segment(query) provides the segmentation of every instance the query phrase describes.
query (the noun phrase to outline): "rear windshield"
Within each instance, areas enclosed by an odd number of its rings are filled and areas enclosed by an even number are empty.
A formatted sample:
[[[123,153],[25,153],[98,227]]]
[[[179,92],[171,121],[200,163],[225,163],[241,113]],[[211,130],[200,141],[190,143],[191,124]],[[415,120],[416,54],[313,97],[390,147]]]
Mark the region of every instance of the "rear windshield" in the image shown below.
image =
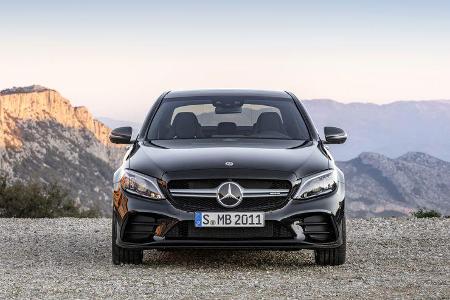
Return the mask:
[[[176,98],[163,100],[150,126],[147,138],[149,140],[201,139],[233,138],[242,139],[272,139],[295,140],[309,140],[310,136],[305,123],[297,107],[292,99],[278,98],[265,99],[226,97],[215,98],[199,97],[188,97],[186,98]]]

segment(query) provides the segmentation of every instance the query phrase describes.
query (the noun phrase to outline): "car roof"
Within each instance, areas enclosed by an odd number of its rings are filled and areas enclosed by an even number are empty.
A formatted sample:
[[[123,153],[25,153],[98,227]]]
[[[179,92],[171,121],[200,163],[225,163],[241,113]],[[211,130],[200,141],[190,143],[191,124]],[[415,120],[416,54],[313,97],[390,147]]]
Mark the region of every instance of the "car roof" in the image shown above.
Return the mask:
[[[164,98],[171,98],[194,97],[210,97],[231,96],[242,97],[249,96],[247,97],[282,98],[286,98],[291,99],[291,96],[287,92],[283,91],[254,90],[246,89],[203,89],[201,90],[194,90],[176,91],[172,91],[167,94]]]

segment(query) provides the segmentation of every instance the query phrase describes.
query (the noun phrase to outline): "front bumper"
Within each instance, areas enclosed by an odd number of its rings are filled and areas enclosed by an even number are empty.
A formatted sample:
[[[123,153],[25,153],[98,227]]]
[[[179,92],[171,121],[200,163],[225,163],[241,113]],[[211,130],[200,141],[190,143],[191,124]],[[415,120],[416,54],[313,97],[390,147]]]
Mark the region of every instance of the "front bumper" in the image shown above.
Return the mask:
[[[344,188],[338,188],[333,194],[313,200],[306,201],[290,200],[283,208],[265,212],[265,220],[283,228],[283,235],[277,235],[272,238],[265,236],[261,238],[251,237],[228,236],[224,238],[207,236],[199,238],[192,238],[187,230],[180,230],[176,228],[187,224],[190,229],[194,221],[194,212],[188,212],[176,208],[167,200],[152,201],[135,196],[119,190],[114,193],[114,212],[117,222],[117,245],[125,248],[158,249],[188,248],[193,249],[260,249],[287,250],[333,248],[340,246],[343,242],[340,224],[344,213]],[[311,228],[323,230],[325,225],[329,234],[324,238],[318,234],[309,234]],[[182,231],[187,231],[181,235]],[[238,207],[235,211],[239,211]]]

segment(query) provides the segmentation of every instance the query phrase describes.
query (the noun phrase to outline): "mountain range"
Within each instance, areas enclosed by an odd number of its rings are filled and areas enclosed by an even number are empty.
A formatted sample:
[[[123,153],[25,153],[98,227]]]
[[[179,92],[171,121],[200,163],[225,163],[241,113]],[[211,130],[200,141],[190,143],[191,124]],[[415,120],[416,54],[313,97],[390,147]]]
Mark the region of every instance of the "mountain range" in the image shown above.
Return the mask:
[[[332,146],[333,154],[337,160],[348,160],[356,157],[363,152],[376,152],[392,158],[400,156],[411,151],[417,151],[426,153],[450,162],[450,101],[401,101],[382,105],[366,103],[353,103],[345,104],[330,100],[305,100],[303,102],[311,116],[319,132],[323,136],[323,126],[334,126],[343,128],[348,134],[349,138],[344,145]]]
[[[348,215],[355,217],[404,215],[420,207],[435,209],[450,215],[450,163],[440,158],[449,156],[444,149],[450,149],[450,145],[444,137],[449,135],[450,103],[443,101],[395,103],[388,105],[356,104],[342,104],[327,100],[304,101],[315,122],[321,127],[325,125],[336,125],[347,129],[350,137],[348,143],[332,149],[337,158],[346,157],[351,159],[337,163],[346,175]],[[85,107],[73,107],[68,100],[54,90],[39,86],[31,86],[0,91],[0,174],[16,180],[58,181],[66,187],[82,208],[98,208],[105,216],[110,214],[111,181],[113,172],[119,165],[125,149],[109,143],[108,138],[110,128],[106,125],[121,126],[130,123],[106,119],[96,120]],[[439,155],[440,159],[424,153],[409,150],[428,150]],[[414,133],[408,132],[408,128],[422,128]],[[381,154],[371,152],[374,148],[380,150]],[[140,124],[130,124],[137,129]],[[400,153],[396,159],[384,155],[395,156]]]
[[[412,211],[422,207],[439,211],[444,214],[450,215],[450,163],[421,152],[409,152],[395,159],[392,159],[378,153],[363,153],[351,160],[337,163],[345,175],[346,183],[347,206],[349,215],[355,217],[388,216],[407,215]]]

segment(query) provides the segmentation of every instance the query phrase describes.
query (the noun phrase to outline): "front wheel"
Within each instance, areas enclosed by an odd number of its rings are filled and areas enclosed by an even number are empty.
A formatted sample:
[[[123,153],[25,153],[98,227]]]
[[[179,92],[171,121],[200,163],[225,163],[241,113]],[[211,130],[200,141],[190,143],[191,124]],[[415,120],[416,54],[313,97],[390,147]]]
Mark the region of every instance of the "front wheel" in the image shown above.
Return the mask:
[[[343,241],[342,245],[336,248],[326,249],[319,249],[315,250],[315,260],[316,264],[321,265],[341,265],[345,263],[346,257],[346,221],[345,214],[341,221],[341,232]]]
[[[143,250],[139,249],[129,249],[120,247],[116,244],[117,230],[117,221],[115,213],[113,211],[112,224],[112,260],[113,264],[117,265],[124,264],[141,264],[143,260]]]

